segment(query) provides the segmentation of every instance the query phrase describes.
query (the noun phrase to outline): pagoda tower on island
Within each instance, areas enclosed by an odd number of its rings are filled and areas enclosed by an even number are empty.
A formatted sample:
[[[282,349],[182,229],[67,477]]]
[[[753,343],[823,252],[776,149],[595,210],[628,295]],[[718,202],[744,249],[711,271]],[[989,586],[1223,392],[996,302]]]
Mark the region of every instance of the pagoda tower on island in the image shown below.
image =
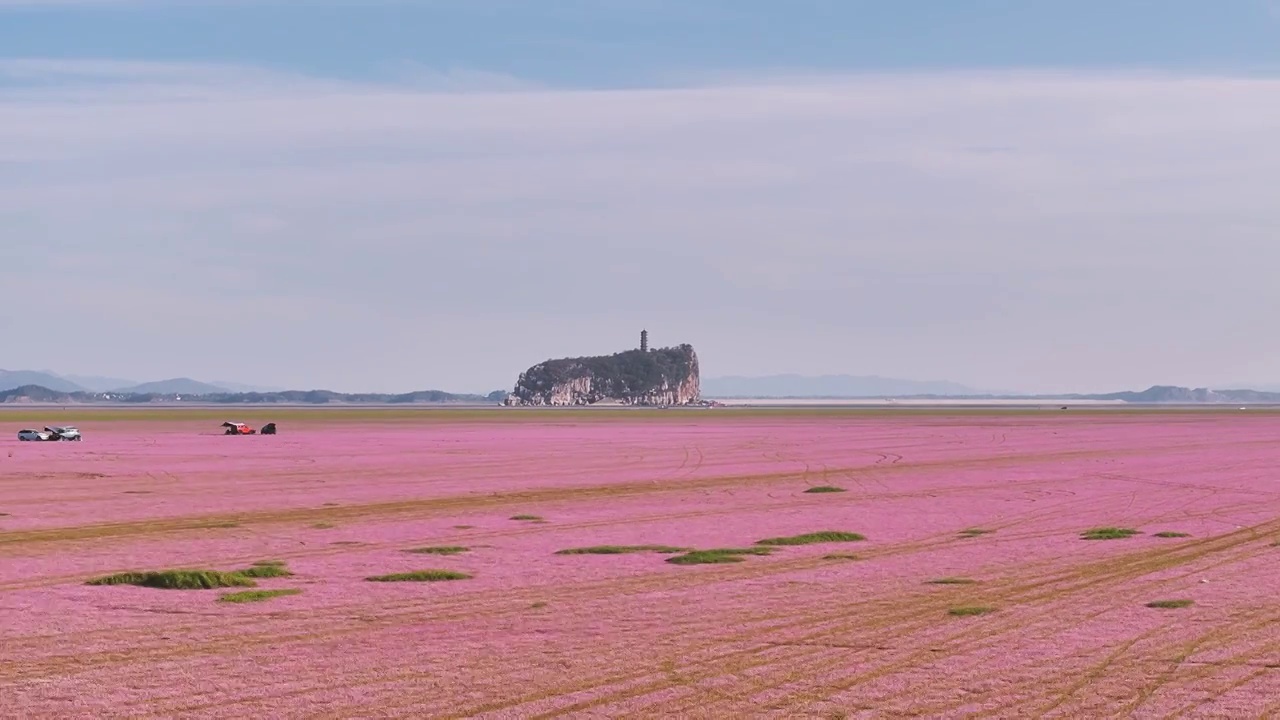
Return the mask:
[[[642,330],[640,336],[640,351],[643,353],[648,351],[648,334],[647,330]]]

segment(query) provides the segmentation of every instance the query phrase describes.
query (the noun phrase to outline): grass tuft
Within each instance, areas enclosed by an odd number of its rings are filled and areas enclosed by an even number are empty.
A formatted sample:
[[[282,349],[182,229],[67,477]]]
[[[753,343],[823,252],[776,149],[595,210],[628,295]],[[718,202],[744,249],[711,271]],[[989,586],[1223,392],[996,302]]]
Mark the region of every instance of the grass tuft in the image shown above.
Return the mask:
[[[237,572],[236,574],[246,577],[255,578],[265,578],[290,577],[295,574],[288,570],[283,563],[276,561],[270,561],[271,562],[256,563],[251,567]]]
[[[405,550],[405,552],[419,554],[453,555],[468,552],[470,548],[459,546],[427,546]]]
[[[834,553],[823,556],[823,560],[859,560],[860,556],[850,553]]]
[[[464,573],[448,570],[421,570],[409,572],[367,577],[366,581],[379,582],[433,582],[469,579],[473,576]]]
[[[1181,538],[1192,537],[1189,533],[1170,531],[1162,531],[1154,534],[1154,537],[1161,538]]]
[[[473,525],[454,525],[453,528],[463,530],[472,529],[476,526]]]
[[[544,601],[539,601],[531,604],[529,609],[542,609],[547,608],[549,604]]]
[[[206,570],[168,570],[166,571],[118,573],[86,581],[88,585],[119,585],[124,584],[163,589],[211,589],[229,587],[255,587],[257,583],[241,574]]]
[[[751,548],[725,548],[705,550],[695,550],[667,559],[666,562],[680,565],[715,564],[742,562],[745,555],[767,555],[772,552],[771,548],[763,547],[755,547]]]
[[[230,603],[241,603],[258,602],[277,597],[296,595],[301,593],[302,591],[298,589],[278,589],[274,590],[256,590],[244,591],[226,594],[219,596],[218,601]]]
[[[334,524],[326,522],[317,522],[310,526],[314,529],[332,529],[336,527]]]
[[[834,493],[847,492],[844,488],[833,486],[815,486],[802,491],[805,493],[813,494],[820,493]]]
[[[926,581],[926,584],[943,585],[963,585],[976,584],[977,581],[969,578],[957,577],[944,577]]]
[[[995,608],[982,606],[961,606],[948,609],[948,614],[954,616],[962,617],[983,615],[995,612]]]
[[[537,522],[542,522],[543,518],[536,515],[520,514],[518,515],[511,516],[510,520]]]
[[[686,548],[661,545],[633,545],[629,546],[615,545],[603,545],[559,550],[554,554],[559,555],[609,555],[643,553],[652,553],[669,554],[689,552],[691,548]]]
[[[1147,603],[1145,607],[1159,609],[1176,609],[1185,608],[1193,605],[1194,601],[1187,599],[1172,599],[1168,600],[1160,600]]]
[[[821,531],[812,533],[786,537],[767,538],[757,541],[755,545],[776,546],[786,546],[838,542],[853,542],[866,540],[865,536],[855,533],[840,531]]]
[[[960,531],[958,534],[963,537],[977,537],[995,532],[994,531],[980,528],[970,528]]]
[[[1124,539],[1140,534],[1137,530],[1127,528],[1109,527],[1102,527],[1088,530],[1081,534],[1082,539],[1091,540],[1101,540]]]

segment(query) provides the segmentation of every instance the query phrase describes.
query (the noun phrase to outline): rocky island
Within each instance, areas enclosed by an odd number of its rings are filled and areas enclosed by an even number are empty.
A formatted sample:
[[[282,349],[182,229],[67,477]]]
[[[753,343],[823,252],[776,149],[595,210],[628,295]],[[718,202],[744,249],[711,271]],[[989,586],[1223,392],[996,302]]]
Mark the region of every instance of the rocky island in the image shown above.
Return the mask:
[[[698,359],[692,345],[684,344],[675,347],[650,350],[647,346],[647,333],[642,333],[641,348],[605,356],[554,359],[537,364],[521,374],[512,393],[505,399],[504,404],[511,406],[577,406],[599,404],[616,404],[646,406],[686,405],[699,404],[701,397]]]

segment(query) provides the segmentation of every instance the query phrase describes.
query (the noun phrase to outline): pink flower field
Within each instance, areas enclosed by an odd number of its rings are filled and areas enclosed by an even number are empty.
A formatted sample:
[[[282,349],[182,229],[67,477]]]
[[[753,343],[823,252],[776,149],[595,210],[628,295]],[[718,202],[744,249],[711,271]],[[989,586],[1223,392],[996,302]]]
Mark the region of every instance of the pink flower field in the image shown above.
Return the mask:
[[[202,411],[84,411],[70,418],[86,435],[82,443],[18,443],[6,429],[0,456],[0,717],[199,718],[883,717],[1252,718],[1280,712],[1280,413],[1209,411],[502,411],[486,411],[288,411],[276,436],[224,437]],[[206,569],[256,587],[171,589],[87,582],[113,573]],[[448,581],[372,582],[368,577],[427,570],[461,573]],[[757,541],[826,532],[858,533],[864,540],[820,536],[810,543],[757,545]],[[613,554],[556,554],[601,545],[670,547]],[[292,575],[250,578],[237,573],[269,561]],[[296,590],[247,602],[222,601],[231,592]],[[0,411],[16,431],[32,412]],[[1098,527],[1126,530],[1099,540],[1082,537]],[[767,554],[693,553],[728,547]]]

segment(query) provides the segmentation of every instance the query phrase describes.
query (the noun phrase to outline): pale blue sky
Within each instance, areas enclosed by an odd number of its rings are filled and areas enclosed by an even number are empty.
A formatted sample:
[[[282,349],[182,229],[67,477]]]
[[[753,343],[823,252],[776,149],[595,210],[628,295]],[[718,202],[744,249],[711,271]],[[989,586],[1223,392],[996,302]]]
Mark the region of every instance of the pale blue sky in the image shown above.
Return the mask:
[[[655,344],[693,342],[709,375],[852,373],[953,380],[979,386],[1045,391],[1111,390],[1160,382],[1194,385],[1280,381],[1280,340],[1268,331],[1280,294],[1270,269],[1279,263],[1280,5],[1266,0],[452,0],[321,1],[0,0],[0,301],[0,367],[150,379],[179,376],[344,390],[487,390],[510,386],[521,368],[549,356],[626,349],[646,325]]]
[[[398,74],[408,62],[435,69],[462,68],[512,75],[548,83],[600,87],[651,83],[656,79],[719,72],[737,73],[788,68],[827,72],[958,67],[1150,67],[1275,69],[1280,63],[1276,2],[1263,0],[349,0],[0,0],[0,7],[11,6],[0,24],[0,45],[5,55],[71,58],[115,58],[245,63],[326,75],[370,78]]]

